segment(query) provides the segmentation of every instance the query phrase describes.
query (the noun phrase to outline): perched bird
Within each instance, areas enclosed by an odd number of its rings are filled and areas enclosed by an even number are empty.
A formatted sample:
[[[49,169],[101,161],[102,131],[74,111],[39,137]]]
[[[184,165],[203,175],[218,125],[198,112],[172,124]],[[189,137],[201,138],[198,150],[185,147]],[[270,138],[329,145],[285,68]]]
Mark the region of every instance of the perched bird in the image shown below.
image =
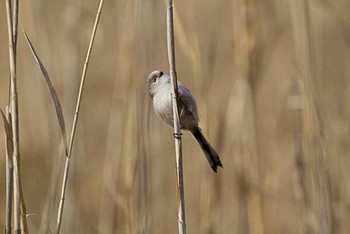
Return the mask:
[[[188,130],[192,133],[194,137],[201,147],[213,171],[217,173],[217,167],[223,167],[223,166],[218,155],[212,146],[208,142],[202,133],[198,125],[198,115],[196,102],[190,91],[185,86],[182,82],[178,81],[178,109],[181,129]],[[148,91],[153,100],[153,106],[156,114],[169,125],[173,127],[173,112],[171,94],[171,80],[169,75],[157,70],[151,72],[148,78]]]

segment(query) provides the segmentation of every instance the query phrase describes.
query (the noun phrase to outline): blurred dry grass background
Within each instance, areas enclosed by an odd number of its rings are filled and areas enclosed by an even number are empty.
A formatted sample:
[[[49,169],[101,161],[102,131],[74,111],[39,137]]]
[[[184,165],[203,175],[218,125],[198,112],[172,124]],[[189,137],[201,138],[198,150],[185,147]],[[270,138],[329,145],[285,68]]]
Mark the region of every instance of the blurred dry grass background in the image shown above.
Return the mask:
[[[320,1],[294,0],[285,1],[229,0],[216,1],[204,0],[188,1],[175,1],[175,26],[178,76],[193,92],[198,101],[202,128],[221,156],[225,168],[216,175],[212,173],[199,147],[189,134],[184,133],[184,156],[187,233],[249,233],[254,234],[291,233],[350,233],[350,156],[350,103],[350,2],[346,0],[324,0]],[[105,1],[105,4],[90,64],[73,154],[61,233],[177,233],[174,148],[171,129],[155,117],[146,88],[146,77],[152,69],[168,70],[166,47],[165,1]],[[54,231],[64,159],[59,128],[49,93],[22,34],[20,34],[18,52],[18,75],[23,187],[31,233],[49,233]],[[61,99],[68,130],[71,126],[79,80],[98,1],[37,1],[21,1],[20,19],[49,73]],[[9,69],[5,5],[0,1],[0,107],[7,105]],[[5,194],[5,144],[0,144],[1,159],[0,192],[0,227],[4,226]]]

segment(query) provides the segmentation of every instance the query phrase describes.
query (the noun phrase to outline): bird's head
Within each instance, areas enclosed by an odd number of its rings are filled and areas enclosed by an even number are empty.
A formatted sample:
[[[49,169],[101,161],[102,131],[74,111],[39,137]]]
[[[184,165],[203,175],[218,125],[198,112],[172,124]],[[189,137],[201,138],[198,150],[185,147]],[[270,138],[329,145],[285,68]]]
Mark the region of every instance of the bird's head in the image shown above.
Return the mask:
[[[153,98],[153,97],[158,90],[158,89],[162,84],[164,79],[164,75],[165,75],[162,71],[156,70],[154,71],[152,71],[148,77],[148,90],[151,97]]]

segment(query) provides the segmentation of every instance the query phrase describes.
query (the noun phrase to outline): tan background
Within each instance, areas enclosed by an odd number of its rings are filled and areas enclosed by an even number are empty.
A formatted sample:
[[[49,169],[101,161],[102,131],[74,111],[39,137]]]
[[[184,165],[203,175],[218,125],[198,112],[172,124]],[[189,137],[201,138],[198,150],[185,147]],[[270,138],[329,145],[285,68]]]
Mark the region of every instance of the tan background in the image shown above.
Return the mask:
[[[181,1],[176,0],[175,26],[178,77],[191,89],[198,102],[202,129],[221,156],[224,166],[216,175],[212,172],[194,139],[186,132],[183,137],[187,228],[189,233],[263,233],[268,234],[323,233],[350,234],[350,157],[350,111],[349,107],[350,89],[350,0],[288,0],[224,0],[220,1],[204,0]],[[88,72],[70,170],[67,197],[61,233],[177,233],[174,149],[171,129],[155,117],[146,88],[146,76],[154,69],[168,70],[166,48],[165,1],[105,1],[105,4]],[[30,233],[54,233],[64,159],[58,123],[48,89],[20,32],[18,50],[18,67],[23,188],[27,208]],[[71,127],[79,81],[97,7],[99,1],[60,1],[34,0],[21,2],[20,19],[47,69],[62,102],[68,131]],[[9,71],[5,4],[0,1],[0,108],[6,108]],[[4,226],[5,188],[5,175],[4,144],[0,144],[0,169],[0,227]],[[5,141],[0,133],[0,143]]]

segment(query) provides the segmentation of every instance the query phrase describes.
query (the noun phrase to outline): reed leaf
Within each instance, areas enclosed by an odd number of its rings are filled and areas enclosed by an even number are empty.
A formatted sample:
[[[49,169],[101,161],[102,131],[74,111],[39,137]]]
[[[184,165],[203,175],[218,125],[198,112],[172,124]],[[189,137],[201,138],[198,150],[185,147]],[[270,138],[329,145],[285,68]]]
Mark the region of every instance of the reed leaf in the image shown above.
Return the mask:
[[[52,83],[49,75],[44,65],[40,59],[33,46],[27,34],[23,28],[22,28],[26,41],[39,67],[47,85],[49,89],[51,97],[55,107],[57,117],[60,127],[64,145],[65,150],[65,154],[68,155],[67,137],[66,134],[65,122],[63,112],[60,101],[54,87]]]
[[[11,126],[1,108],[0,109],[1,115],[3,120],[4,128],[6,136],[6,145],[8,154],[7,155],[11,166],[12,164],[12,155],[14,146],[13,145],[12,138],[13,136]]]

